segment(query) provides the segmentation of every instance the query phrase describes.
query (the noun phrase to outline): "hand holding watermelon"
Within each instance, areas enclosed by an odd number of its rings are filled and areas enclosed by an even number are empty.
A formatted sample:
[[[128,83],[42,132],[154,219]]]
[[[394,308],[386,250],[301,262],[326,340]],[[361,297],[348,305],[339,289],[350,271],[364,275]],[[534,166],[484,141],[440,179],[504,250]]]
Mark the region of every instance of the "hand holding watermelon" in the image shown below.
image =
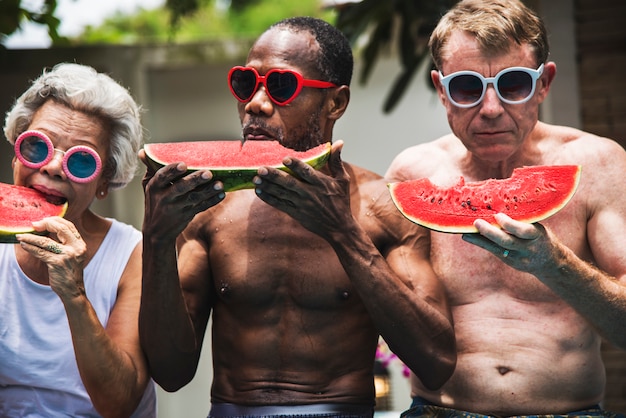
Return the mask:
[[[54,204],[47,201],[45,195],[31,188],[20,186],[0,183],[0,208],[3,214],[1,218],[2,225],[0,228],[0,243],[17,243],[15,235],[19,233],[35,233],[32,223],[50,216],[64,216],[67,209],[67,202],[61,205]]]
[[[506,263],[519,270],[531,273],[539,273],[547,268],[543,262],[547,259],[536,254],[549,254],[550,244],[549,231],[539,223],[532,224],[522,221],[517,221],[502,212],[493,216],[497,226],[482,219],[475,219],[474,225],[478,233],[466,233],[462,235],[463,240],[478,246],[489,251]]]
[[[211,171],[205,170],[190,171],[184,162],[173,162],[156,171],[146,155],[145,150],[140,150],[139,157],[148,168],[143,180],[146,201],[146,209],[144,219],[144,230],[157,232],[164,237],[172,238],[179,235],[195,215],[221,202],[225,196],[222,183],[214,179]]]
[[[479,232],[473,222],[477,219],[481,219],[493,225],[497,225],[494,215],[498,213],[504,213],[514,219],[524,222],[533,223],[545,219],[561,210],[568,203],[575,193],[580,180],[581,167],[576,165],[562,166],[532,166],[516,168],[509,179],[491,179],[478,182],[466,183],[462,177],[458,184],[449,188],[441,188],[431,183],[429,179],[425,178],[389,184],[390,193],[396,206],[406,218],[418,224],[440,232],[459,233]]]
[[[87,247],[73,223],[61,217],[49,217],[32,223],[34,228],[38,233],[45,233],[51,236],[41,236],[30,234],[21,234],[16,237],[22,247],[34,257],[42,261],[48,266],[49,284],[62,300],[66,298],[70,299],[84,292],[83,274],[84,264],[87,254]]]
[[[226,140],[224,141],[202,141],[159,143],[145,144],[143,162],[151,169],[155,171],[164,166],[172,163],[185,162],[187,171],[210,170],[214,178],[222,182],[224,191],[228,192],[246,188],[254,188],[252,181],[259,167],[267,166],[286,170],[282,160],[287,157],[292,157],[303,161],[318,169],[326,163],[330,150],[330,143],[324,143],[305,151],[299,151],[283,146],[280,142],[273,140],[249,140],[243,142],[239,140]]]
[[[152,225],[162,225],[158,232],[170,236],[177,236],[195,215],[221,202],[225,197],[224,193],[254,187],[253,178],[258,174],[259,166],[289,172],[289,168],[284,166],[283,160],[288,157],[302,162],[308,169],[321,167],[325,164],[330,154],[330,143],[325,143],[306,151],[297,151],[284,147],[277,141],[234,141],[201,141],[146,144],[139,156],[148,168],[143,183],[148,192],[145,199],[151,199],[154,203],[146,203],[147,210],[144,222],[149,230],[153,230]]]
[[[285,212],[298,221],[307,229],[326,238],[334,231],[341,231],[345,229],[345,225],[352,219],[350,208],[350,189],[349,178],[341,159],[341,153],[343,146],[343,141],[337,141],[332,146],[329,159],[327,164],[329,175],[314,169],[304,162],[295,158],[290,157],[284,160],[285,165],[295,176],[275,168],[265,167],[259,169],[259,174],[255,179],[256,193],[265,202]]]

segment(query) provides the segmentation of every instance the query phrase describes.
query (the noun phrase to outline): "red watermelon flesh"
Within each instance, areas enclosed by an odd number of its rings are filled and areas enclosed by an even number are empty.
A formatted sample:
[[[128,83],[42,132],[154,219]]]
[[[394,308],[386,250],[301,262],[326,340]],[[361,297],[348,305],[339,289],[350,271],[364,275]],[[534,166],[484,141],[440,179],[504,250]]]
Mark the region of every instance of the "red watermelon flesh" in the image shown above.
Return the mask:
[[[581,166],[572,165],[562,166],[528,166],[515,169],[509,179],[489,179],[484,181],[465,183],[463,176],[457,185],[449,188],[441,188],[431,183],[429,179],[420,179],[389,184],[390,193],[396,206],[406,218],[418,224],[437,231],[455,233],[473,233],[478,232],[472,223],[477,219],[482,219],[496,226],[495,213],[503,213],[519,221],[532,223],[541,221],[558,212],[570,201],[576,191],[580,178]]]
[[[173,163],[184,162],[190,171],[197,170],[211,170],[215,179],[223,181],[225,192],[254,187],[252,180],[257,173],[258,167],[267,166],[289,171],[282,162],[285,157],[294,157],[307,163],[315,168],[319,168],[325,164],[330,154],[331,143],[325,143],[305,151],[298,151],[282,146],[278,141],[251,141],[229,140],[225,141],[202,141],[159,143],[146,144],[144,148],[146,155],[154,169]]]
[[[60,205],[53,204],[47,201],[45,195],[33,189],[21,186],[0,183],[0,209],[3,213],[0,217],[0,242],[5,243],[16,243],[15,235],[19,233],[35,233],[32,227],[32,222],[37,221],[50,216],[64,216],[67,208],[67,203]]]

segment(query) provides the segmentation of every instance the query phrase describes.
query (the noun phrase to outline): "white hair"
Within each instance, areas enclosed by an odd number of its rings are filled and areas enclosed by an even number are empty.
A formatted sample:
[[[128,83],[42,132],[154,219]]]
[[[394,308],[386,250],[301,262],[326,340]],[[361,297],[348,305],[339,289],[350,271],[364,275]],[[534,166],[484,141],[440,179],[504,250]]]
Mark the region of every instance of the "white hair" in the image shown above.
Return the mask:
[[[10,111],[6,115],[4,130],[7,139],[12,145],[20,134],[28,129],[37,110],[45,103],[50,100],[101,119],[109,130],[109,156],[104,165],[104,175],[109,184],[110,189],[120,188],[129,183],[136,174],[138,163],[137,154],[143,142],[143,129],[140,116],[141,110],[128,91],[109,76],[98,72],[92,67],[70,63],[61,63],[46,71],[32,83],[31,87],[18,98]]]

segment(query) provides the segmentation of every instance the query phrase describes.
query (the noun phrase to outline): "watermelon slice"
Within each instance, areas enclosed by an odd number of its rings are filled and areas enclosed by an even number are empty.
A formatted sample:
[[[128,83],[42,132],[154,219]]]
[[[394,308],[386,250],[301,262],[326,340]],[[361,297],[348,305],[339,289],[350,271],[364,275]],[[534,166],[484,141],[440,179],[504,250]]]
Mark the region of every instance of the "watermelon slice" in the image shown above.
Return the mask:
[[[155,169],[172,163],[185,162],[190,171],[201,170],[211,170],[215,178],[223,182],[225,191],[232,191],[248,188],[254,188],[252,181],[259,167],[267,166],[289,171],[282,163],[283,159],[288,156],[302,160],[317,169],[323,166],[329,158],[331,143],[325,143],[305,151],[298,151],[282,146],[278,141],[246,141],[206,141],[159,143],[145,144],[144,149],[149,163]]]
[[[483,219],[493,225],[497,225],[494,217],[495,213],[503,213],[519,221],[533,223],[543,220],[556,213],[566,205],[573,196],[579,183],[581,167],[573,165],[561,166],[528,166],[515,169],[509,179],[489,179],[485,181],[466,183],[461,176],[459,183],[449,188],[441,188],[433,184],[427,179],[422,179],[391,183],[388,186],[394,203],[404,216],[415,223],[437,231],[455,233],[473,233],[478,232],[472,223],[477,219]]]
[[[21,186],[0,183],[0,211],[2,211],[0,218],[0,243],[17,243],[15,235],[19,233],[36,233],[32,227],[32,222],[37,221],[50,216],[64,216],[67,209],[67,202],[62,205],[56,205],[51,203],[46,200],[45,195],[33,189]]]

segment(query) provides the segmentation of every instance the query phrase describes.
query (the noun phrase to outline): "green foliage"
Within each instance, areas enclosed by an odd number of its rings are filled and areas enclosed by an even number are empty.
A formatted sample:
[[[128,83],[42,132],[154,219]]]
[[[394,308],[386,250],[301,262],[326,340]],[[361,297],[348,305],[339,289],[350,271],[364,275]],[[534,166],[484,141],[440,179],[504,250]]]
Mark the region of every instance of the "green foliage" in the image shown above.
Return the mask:
[[[319,0],[281,0],[259,1],[252,1],[247,7],[239,9],[232,8],[229,18],[229,23],[233,31],[233,35],[237,37],[244,37],[253,38],[258,36],[269,26],[277,21],[287,17],[296,16],[312,16],[320,18],[330,22],[334,22],[335,16],[333,11],[323,11]]]
[[[166,7],[171,13],[171,17],[170,22],[173,27],[177,27],[182,17],[191,15],[199,9],[200,5],[199,0],[166,0]]]
[[[366,83],[380,54],[395,47],[395,50],[399,57],[402,70],[392,84],[391,90],[384,103],[383,108],[385,113],[391,112],[408,88],[410,82],[424,60],[428,58],[428,38],[442,14],[459,0],[392,0],[388,1],[370,0],[362,0],[361,2],[347,4],[340,9],[336,22],[337,27],[342,30],[354,45],[366,34],[367,40],[362,52],[363,67],[359,77],[362,84]]]
[[[87,26],[81,35],[72,39],[72,44],[128,44],[151,43],[163,42],[167,41],[169,22],[169,16],[161,10],[156,10],[140,10],[135,15],[131,16],[118,13],[108,18],[98,27]]]
[[[30,21],[47,26],[53,45],[66,44],[70,42],[75,45],[90,44],[130,44],[172,42],[198,42],[206,40],[233,38],[253,38],[257,36],[272,23],[286,17],[297,15],[307,15],[319,17],[332,22],[335,15],[333,11],[323,10],[319,0],[166,0],[163,7],[152,10],[140,10],[132,15],[116,14],[108,18],[98,27],[88,26],[82,34],[69,40],[58,34],[59,20],[55,15],[58,0],[45,0],[39,10],[31,10],[27,8],[25,0],[0,0],[0,39],[14,33],[24,21]]]
[[[212,0],[197,1],[193,0],[178,1],[168,0],[165,7],[152,10],[142,10],[131,16],[117,14],[107,19],[98,27],[89,27],[79,36],[71,40],[76,44],[93,44],[97,43],[134,44],[173,42],[174,43],[188,43],[219,39],[253,39],[263,32],[269,25],[283,18],[298,15],[307,15],[319,17],[331,22],[335,19],[335,12],[321,9],[320,0],[240,0],[231,2],[228,8],[228,2]],[[169,5],[175,3],[175,7],[171,10]],[[248,7],[242,7],[244,2]]]
[[[22,13],[22,9],[20,7],[20,0],[2,0],[0,3],[0,34],[5,35],[9,35],[13,33],[18,29]]]
[[[57,4],[57,0],[44,0],[39,10],[32,10],[27,8],[22,4],[22,0],[0,0],[0,40],[12,34],[19,29],[23,20],[34,22],[47,26],[49,35],[53,43],[60,44],[67,43],[67,39],[58,34],[58,28],[60,24],[60,20],[55,15]]]
[[[365,0],[355,3],[347,3],[334,10],[322,10],[321,0],[165,0],[165,6],[154,10],[141,10],[132,16],[117,14],[107,19],[98,27],[87,27],[83,34],[71,40],[72,44],[136,44],[169,42],[186,43],[220,39],[254,39],[270,25],[285,17],[301,15],[315,16],[337,25],[348,37],[355,49],[363,39],[364,44],[359,52],[364,63],[359,77],[362,84],[367,82],[380,55],[393,50],[399,57],[401,70],[393,82],[383,105],[384,112],[390,113],[401,99],[414,75],[425,60],[429,59],[427,45],[429,35],[441,15],[459,0]],[[23,19],[47,25],[54,46],[68,41],[57,33],[60,21],[54,16],[58,0],[45,0],[40,11],[26,10],[23,5],[24,0],[0,0],[0,38],[16,31]]]

